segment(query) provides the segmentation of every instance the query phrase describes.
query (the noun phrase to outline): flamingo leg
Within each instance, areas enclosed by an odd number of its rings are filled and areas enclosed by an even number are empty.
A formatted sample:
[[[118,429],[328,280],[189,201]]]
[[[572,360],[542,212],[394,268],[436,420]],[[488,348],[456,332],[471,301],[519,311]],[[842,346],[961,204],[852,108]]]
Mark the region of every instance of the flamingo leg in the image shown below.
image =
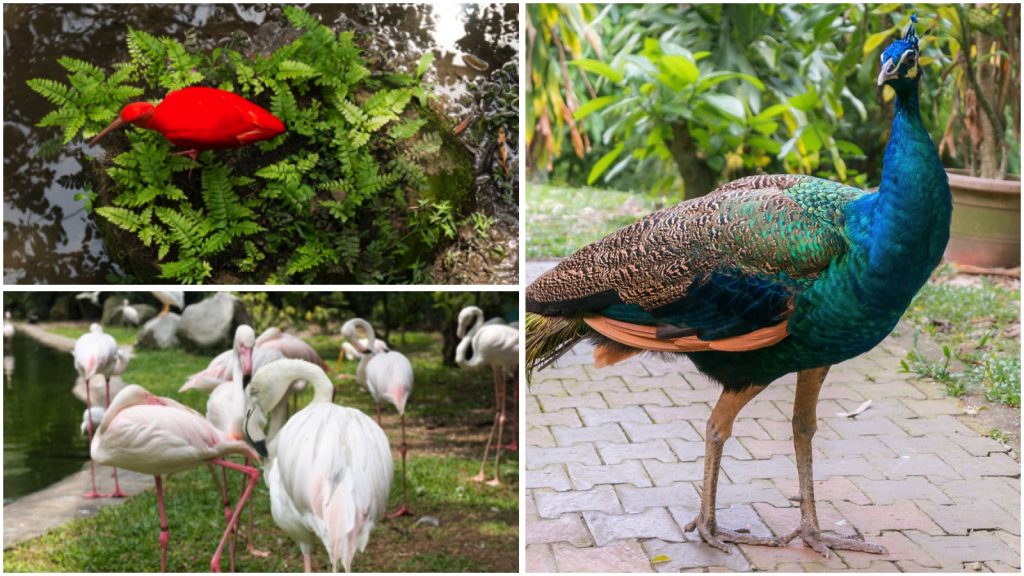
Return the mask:
[[[270,555],[270,551],[263,551],[256,548],[253,543],[254,535],[254,516],[253,514],[254,502],[250,500],[248,507],[249,512],[247,536],[247,550],[249,554],[257,557],[264,558]],[[246,458],[245,463],[246,466],[251,466],[251,462],[250,459]]]
[[[220,572],[220,559],[225,545],[236,525],[243,507],[248,500],[255,485],[259,477],[259,471],[255,468],[237,464],[221,459],[213,459],[211,462],[226,468],[230,468],[241,472],[249,476],[250,480],[235,506],[227,527],[211,560],[211,572]]]
[[[518,368],[514,372],[513,408],[511,412],[510,422],[512,431],[512,437],[509,443],[503,447],[505,450],[514,452],[518,451],[518,372]]]
[[[116,465],[113,469],[113,476],[115,483],[115,489],[107,496],[114,498],[123,498],[127,495],[120,489],[117,469]],[[106,408],[109,408],[110,402],[109,379],[105,379],[106,391]],[[91,417],[90,419],[90,426],[91,424]],[[88,382],[87,384],[87,390],[88,388]]]
[[[408,506],[406,468],[406,462],[407,446],[405,426],[404,415],[404,411],[401,415],[401,429],[402,441],[400,447],[400,451],[402,459],[403,500],[401,507],[394,512],[386,515],[387,518],[394,518],[413,514]]]
[[[168,524],[165,512],[162,484],[162,478],[159,476],[155,476],[155,481],[161,530],[159,538],[161,549],[161,572],[166,572],[166,563],[167,549],[170,537]]]
[[[481,468],[478,475],[469,479],[473,481],[482,482],[486,479],[485,468],[490,448],[495,432],[495,430],[498,426],[498,418],[500,410],[498,403],[498,392],[499,388],[497,382],[498,372],[498,368],[494,366],[495,400],[496,404],[495,411],[495,416],[487,442],[485,446],[485,451],[481,463]]]
[[[753,385],[740,392],[724,390],[714,408],[707,424],[705,437],[706,447],[704,465],[704,478],[701,499],[701,506],[697,517],[685,526],[684,531],[690,532],[696,529],[700,538],[713,547],[727,553],[731,552],[725,542],[764,545],[780,545],[776,538],[760,537],[733,530],[717,527],[715,515],[715,505],[720,464],[724,443],[730,437],[734,421],[740,410],[766,386]]]
[[[90,451],[90,459],[89,463],[90,467],[91,483],[92,486],[91,491],[83,495],[83,497],[91,499],[101,497],[101,496],[96,489],[95,478],[95,464],[91,456],[91,450],[93,434],[94,434],[91,414],[86,418],[87,422],[87,428]],[[89,381],[86,378],[85,384],[87,400],[86,402],[87,408],[91,408],[91,398]]]
[[[505,406],[506,400],[506,390],[504,373],[502,367],[496,369],[498,389],[496,393],[498,401],[498,434],[495,457],[495,474],[492,480],[488,481],[488,485],[497,486],[501,484],[500,477],[500,457],[502,449],[502,438],[504,426],[506,418],[506,410]]]
[[[312,573],[312,553],[303,553],[304,565],[304,573]]]

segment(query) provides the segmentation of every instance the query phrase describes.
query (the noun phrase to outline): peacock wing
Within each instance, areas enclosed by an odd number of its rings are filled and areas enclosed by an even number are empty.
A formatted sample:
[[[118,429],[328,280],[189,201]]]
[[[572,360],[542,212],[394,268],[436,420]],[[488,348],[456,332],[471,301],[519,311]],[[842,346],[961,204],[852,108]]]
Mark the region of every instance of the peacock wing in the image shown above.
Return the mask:
[[[736,337],[781,324],[791,314],[795,297],[815,281],[834,260],[845,254],[849,247],[843,229],[843,207],[864,192],[844,185],[807,176],[751,176],[728,183],[708,195],[663,209],[578,251],[527,287],[527,311],[547,316],[580,316],[588,313],[639,326],[654,327],[648,336],[656,340],[690,340],[710,341]],[[754,339],[762,344],[767,341],[759,336]]]

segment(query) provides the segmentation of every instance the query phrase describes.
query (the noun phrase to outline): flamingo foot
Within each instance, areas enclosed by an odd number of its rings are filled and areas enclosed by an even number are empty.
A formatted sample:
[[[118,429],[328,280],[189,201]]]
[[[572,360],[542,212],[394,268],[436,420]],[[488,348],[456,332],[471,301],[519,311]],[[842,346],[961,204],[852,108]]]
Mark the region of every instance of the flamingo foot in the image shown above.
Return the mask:
[[[267,558],[272,554],[268,551],[264,551],[256,549],[250,542],[247,548],[247,550],[250,555],[261,558]]]
[[[471,477],[467,480],[477,482],[483,482],[486,480],[486,476],[484,472],[481,471],[478,475]]]
[[[518,445],[517,441],[513,440],[513,441],[506,445],[502,447],[503,450],[512,451],[518,451]]]
[[[405,516],[410,516],[414,514],[409,508],[407,504],[403,503],[402,506],[395,511],[391,513],[385,515],[385,518],[391,519],[400,517]]]
[[[89,499],[100,498],[104,496],[98,492],[94,489],[84,494],[83,495],[84,498]]]
[[[487,485],[492,486],[499,486],[502,484],[499,478],[497,476],[491,480],[486,482]]]
[[[120,487],[115,487],[116,490],[105,496],[111,498],[124,498],[129,496],[121,490]]]

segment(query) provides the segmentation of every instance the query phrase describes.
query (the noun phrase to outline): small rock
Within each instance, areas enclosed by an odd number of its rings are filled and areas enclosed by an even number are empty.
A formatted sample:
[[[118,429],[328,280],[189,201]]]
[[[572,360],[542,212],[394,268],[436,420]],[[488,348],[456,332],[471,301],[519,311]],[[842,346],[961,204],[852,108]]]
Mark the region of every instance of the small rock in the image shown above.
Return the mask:
[[[180,346],[177,334],[181,317],[175,313],[168,314],[154,318],[147,322],[138,336],[137,344],[140,348],[167,349]]]
[[[178,326],[177,335],[184,347],[193,351],[204,352],[219,352],[232,347],[235,329],[239,324],[251,324],[251,318],[241,301],[227,292],[220,292],[213,297],[189,306],[182,312],[181,321]]]

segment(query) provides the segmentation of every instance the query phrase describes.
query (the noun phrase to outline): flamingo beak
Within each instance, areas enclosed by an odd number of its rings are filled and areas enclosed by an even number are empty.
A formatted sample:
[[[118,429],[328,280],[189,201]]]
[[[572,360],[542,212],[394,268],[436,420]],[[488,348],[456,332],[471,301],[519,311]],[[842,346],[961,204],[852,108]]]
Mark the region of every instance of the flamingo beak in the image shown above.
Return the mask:
[[[119,115],[114,121],[98,134],[91,140],[89,142],[90,146],[94,145],[110,132],[119,128],[126,123]]]

